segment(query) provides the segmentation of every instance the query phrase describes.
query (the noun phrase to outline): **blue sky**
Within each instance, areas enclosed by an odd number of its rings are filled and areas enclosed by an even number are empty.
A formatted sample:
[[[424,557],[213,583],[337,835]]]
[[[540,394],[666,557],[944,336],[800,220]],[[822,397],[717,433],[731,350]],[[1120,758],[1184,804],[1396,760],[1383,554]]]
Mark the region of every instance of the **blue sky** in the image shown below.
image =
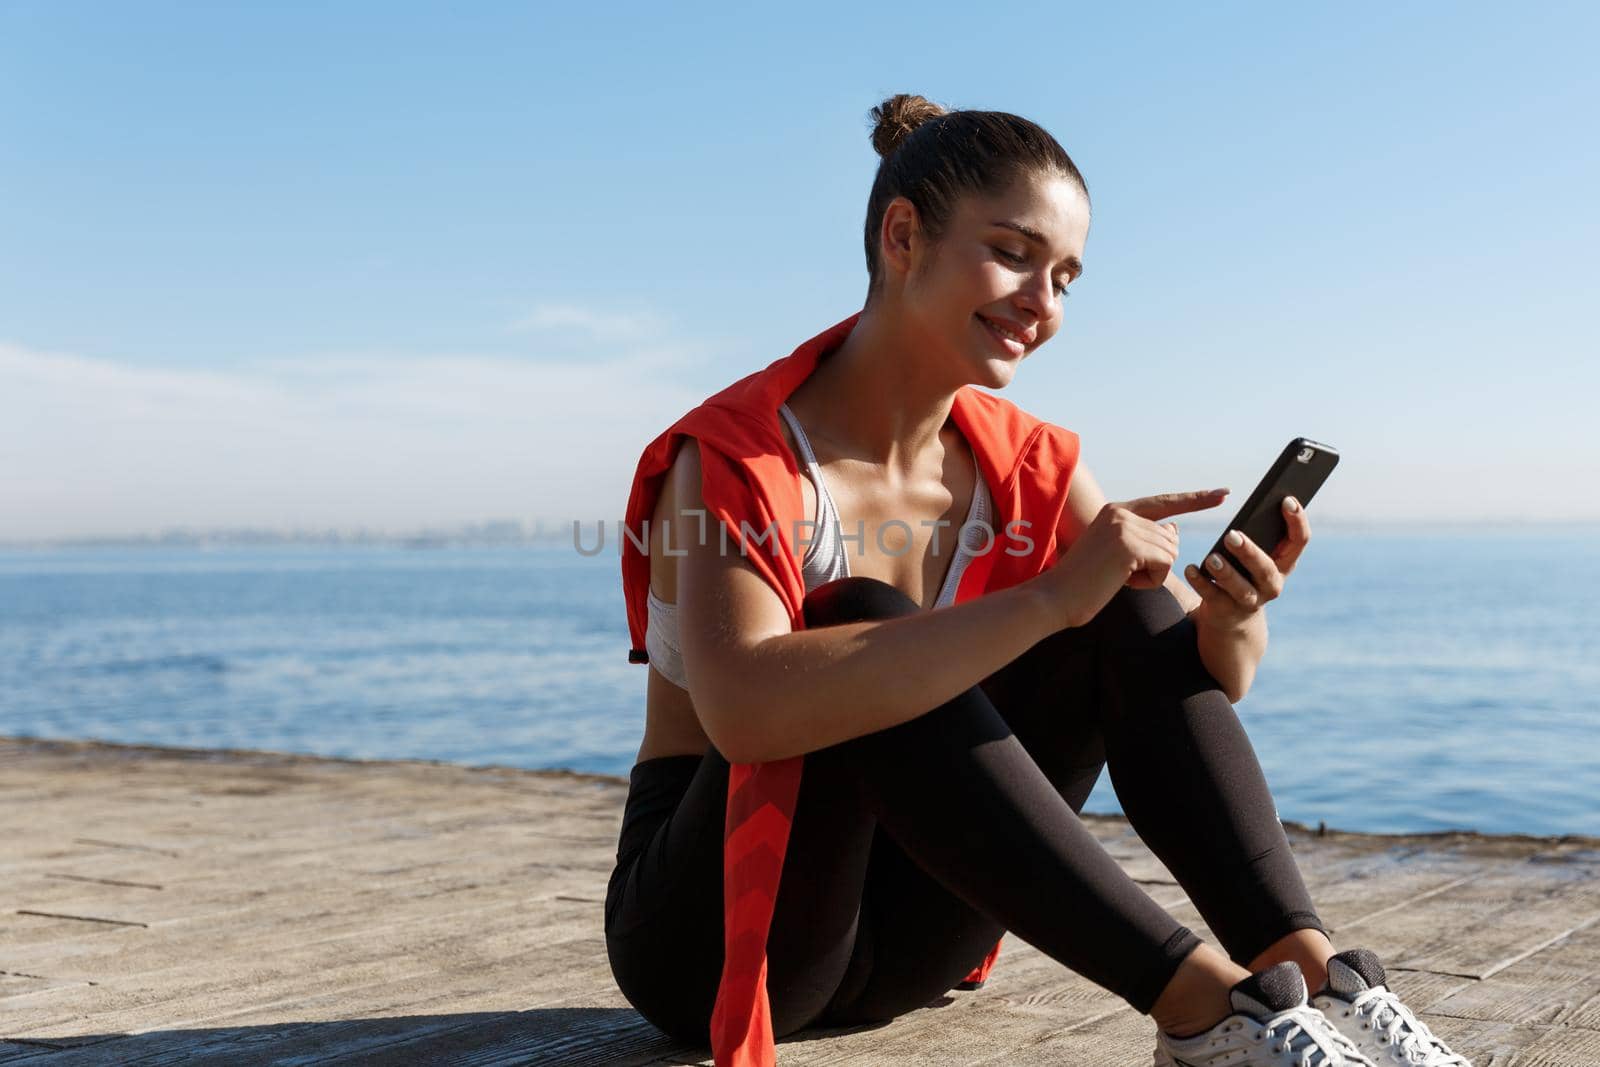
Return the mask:
[[[1085,456],[1113,498],[1227,483],[1242,497],[1285,440],[1300,433],[1339,446],[1345,460],[1312,511],[1328,520],[1600,519],[1595,306],[1600,83],[1592,56],[1600,10],[1590,5],[1008,5],[997,11],[936,3],[878,13],[861,4],[754,10],[749,6],[0,3],[0,540],[230,525],[411,527],[492,518],[619,519],[640,449],[689,406],[860,307],[865,285],[860,229],[874,165],[865,113],[894,91],[1027,115],[1055,133],[1089,179],[1096,217],[1063,332],[1025,364],[1006,396],[1083,436]]]

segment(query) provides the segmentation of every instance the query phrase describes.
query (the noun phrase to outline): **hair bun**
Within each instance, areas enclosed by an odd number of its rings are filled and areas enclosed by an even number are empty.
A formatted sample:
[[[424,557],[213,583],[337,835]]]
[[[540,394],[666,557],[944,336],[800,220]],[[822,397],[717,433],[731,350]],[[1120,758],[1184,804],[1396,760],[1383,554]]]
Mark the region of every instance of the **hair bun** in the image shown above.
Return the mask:
[[[880,157],[887,158],[918,127],[930,120],[947,114],[947,110],[919,95],[911,94],[896,94],[872,109],[870,115],[875,124],[872,133],[872,144]]]

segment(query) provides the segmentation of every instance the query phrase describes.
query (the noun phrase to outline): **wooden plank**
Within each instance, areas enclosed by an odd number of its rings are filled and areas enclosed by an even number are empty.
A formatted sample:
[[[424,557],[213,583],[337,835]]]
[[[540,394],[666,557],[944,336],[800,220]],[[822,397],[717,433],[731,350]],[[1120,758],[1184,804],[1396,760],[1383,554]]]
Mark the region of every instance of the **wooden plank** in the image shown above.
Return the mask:
[[[66,1062],[77,1064],[399,1062],[708,1065],[708,1050],[681,1047],[643,1022],[611,982],[599,914],[627,788],[623,780],[410,762],[327,761],[279,754],[217,753],[0,740],[6,796],[26,797],[41,819],[0,829],[0,1040],[0,1064]],[[1600,1020],[1600,841],[1463,835],[1363,835],[1290,828],[1291,847],[1338,946],[1369,944],[1389,963],[1392,985],[1477,1064],[1594,1065]],[[882,1027],[808,1031],[780,1043],[780,1063],[854,1065],[1146,1062],[1154,1026],[1114,996],[1011,936],[985,989],[951,993]],[[1204,936],[1209,933],[1185,893],[1123,819],[1086,815],[1085,827],[1145,890]],[[83,912],[76,921],[16,911]],[[107,929],[95,917],[150,924]]]
[[[537,1007],[543,1000],[559,1006],[575,996],[587,1000],[589,995],[571,989],[572,978],[594,982],[599,968],[582,971],[571,965],[586,952],[585,946],[567,946],[554,958],[568,967],[554,975],[546,993],[524,992],[505,980],[528,969],[534,957],[523,957],[474,973],[480,996],[463,995],[462,984],[443,982],[444,974],[404,977],[296,998],[292,1017],[275,1005],[263,1005],[249,1011],[208,1018],[205,1030],[135,1035],[103,1050],[94,1063],[139,1065],[187,1062],[190,1057],[203,1056],[213,1062],[239,1062],[260,1049],[261,1031],[270,1032],[272,1063],[320,1062],[375,1053],[391,1056],[397,1046],[448,1038],[459,1031],[487,1031],[504,1024],[509,1033],[541,1031],[562,1013]],[[672,1044],[651,1029],[617,996],[608,1008],[586,1007],[586,1011],[606,1011],[609,1019],[655,1034],[658,1050]],[[409,1053],[397,1058],[405,1062],[413,1062]]]
[[[1506,967],[1485,980],[1471,983],[1432,1006],[1434,1012],[1465,1018],[1520,1023],[1546,1023],[1600,1031],[1600,927],[1600,922],[1592,921],[1532,956]]]
[[[6,1036],[61,1037],[62,1027],[94,1022],[115,1029],[136,1028],[140,1018],[153,1013],[168,1017],[196,998],[212,998],[218,1013],[275,1000],[270,984],[280,979],[299,983],[298,975],[320,975],[350,962],[381,962],[404,981],[423,959],[422,973],[461,971],[476,981],[486,968],[513,957],[525,971],[545,953],[555,971],[545,980],[562,983],[561,972],[577,964],[605,965],[604,944],[594,939],[562,956],[559,951],[573,944],[571,912],[545,902],[515,902],[515,910],[487,911],[474,907],[429,917],[382,924],[371,922],[330,937],[313,932],[293,940],[275,936],[244,951],[227,949],[160,957],[165,966],[152,966],[152,958],[135,953],[120,973],[101,973],[93,990],[72,986],[46,996],[36,996],[8,1016]],[[481,926],[472,934],[464,933],[467,918],[518,919],[528,920],[489,934]],[[544,972],[537,970],[516,984],[533,996]],[[315,1000],[308,988],[297,986],[296,1003]]]

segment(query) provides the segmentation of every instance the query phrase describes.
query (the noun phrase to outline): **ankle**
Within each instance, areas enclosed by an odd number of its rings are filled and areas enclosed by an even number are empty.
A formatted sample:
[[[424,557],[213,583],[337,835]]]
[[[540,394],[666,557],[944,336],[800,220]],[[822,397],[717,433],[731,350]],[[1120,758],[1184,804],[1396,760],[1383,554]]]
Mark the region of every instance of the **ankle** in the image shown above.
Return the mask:
[[[1326,984],[1328,960],[1335,954],[1331,942],[1322,931],[1314,929],[1298,929],[1284,936],[1250,962],[1249,966],[1251,973],[1257,973],[1280,962],[1291,960],[1299,966],[1305,979],[1308,993],[1315,994]]]
[[[1251,973],[1208,945],[1202,944],[1186,957],[1157,1000],[1150,1013],[1157,1026],[1170,1036],[1181,1039],[1203,1033],[1233,1013],[1229,998],[1230,988]]]

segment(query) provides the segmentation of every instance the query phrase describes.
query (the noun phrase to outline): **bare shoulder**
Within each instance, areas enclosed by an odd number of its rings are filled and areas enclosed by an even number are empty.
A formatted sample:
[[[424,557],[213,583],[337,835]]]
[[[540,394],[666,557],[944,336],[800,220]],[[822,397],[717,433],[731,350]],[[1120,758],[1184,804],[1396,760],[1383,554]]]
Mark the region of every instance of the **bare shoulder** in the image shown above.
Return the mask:
[[[681,442],[669,472],[667,486],[676,498],[691,499],[697,508],[701,503],[701,461],[698,441],[693,437],[687,437]]]
[[[707,513],[702,489],[701,449],[692,436],[677,450],[657,501],[650,533],[650,577],[657,596],[677,605],[686,670],[699,658],[709,662],[737,646],[744,646],[790,630],[789,613],[775,591],[740,552],[737,536],[726,536],[726,553],[715,516]]]
[[[698,442],[690,436],[683,440],[663,481],[650,522],[651,589],[661,600],[676,604],[678,584],[677,553],[684,539],[684,519],[692,518],[695,511],[702,508],[701,485],[701,466]]]

